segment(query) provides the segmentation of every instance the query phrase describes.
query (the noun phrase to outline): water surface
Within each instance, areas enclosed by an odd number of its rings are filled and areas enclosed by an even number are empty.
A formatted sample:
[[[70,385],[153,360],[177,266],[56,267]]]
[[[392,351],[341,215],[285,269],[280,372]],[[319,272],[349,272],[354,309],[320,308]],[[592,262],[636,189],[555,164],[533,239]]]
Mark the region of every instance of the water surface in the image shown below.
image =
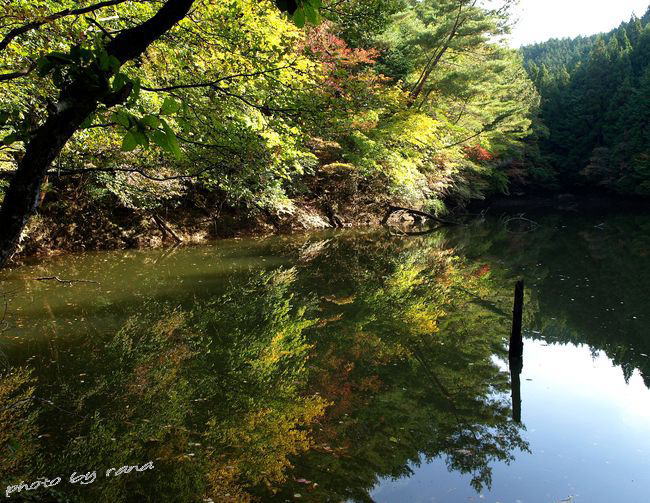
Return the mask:
[[[650,216],[632,213],[587,216],[567,213],[525,216],[533,221],[494,216],[419,236],[394,235],[383,230],[334,232],[256,240],[227,240],[208,246],[170,250],[97,253],[59,257],[1,273],[1,288],[7,300],[0,349],[3,379],[0,383],[0,488],[60,476],[59,485],[15,493],[9,500],[56,501],[266,501],[579,502],[646,501],[650,483],[650,315]],[[518,278],[526,280],[525,349],[520,383],[521,417],[513,409],[513,380],[506,360],[513,286]],[[107,469],[143,465],[151,460],[154,469],[131,470],[116,476]],[[71,473],[96,474],[91,483],[71,483]],[[40,277],[87,281],[64,283]]]

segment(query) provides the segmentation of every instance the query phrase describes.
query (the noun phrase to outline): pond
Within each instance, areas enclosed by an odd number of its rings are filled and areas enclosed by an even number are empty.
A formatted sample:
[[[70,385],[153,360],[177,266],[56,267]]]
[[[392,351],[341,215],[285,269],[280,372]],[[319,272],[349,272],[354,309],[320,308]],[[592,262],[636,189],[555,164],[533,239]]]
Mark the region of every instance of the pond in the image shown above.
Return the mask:
[[[208,246],[149,251],[127,251],[61,256],[1,273],[0,286],[7,306],[0,337],[0,492],[11,501],[132,502],[254,501],[457,502],[476,501],[512,503],[647,501],[650,474],[650,216],[632,212],[604,215],[565,212],[517,217],[483,216],[463,225],[414,236],[374,229],[224,241]],[[518,375],[509,371],[507,351],[514,284],[519,278],[525,280],[523,371]]]

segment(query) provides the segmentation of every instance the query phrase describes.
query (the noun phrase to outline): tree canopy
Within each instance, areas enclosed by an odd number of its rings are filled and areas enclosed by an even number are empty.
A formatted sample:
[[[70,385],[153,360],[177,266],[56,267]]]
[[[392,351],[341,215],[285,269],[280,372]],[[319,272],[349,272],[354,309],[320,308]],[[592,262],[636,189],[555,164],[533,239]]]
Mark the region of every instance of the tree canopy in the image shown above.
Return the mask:
[[[312,204],[333,213],[365,192],[374,204],[390,199],[435,210],[495,191],[507,191],[512,161],[523,157],[522,139],[527,135],[537,95],[522,66],[521,57],[501,40],[509,25],[508,0],[499,8],[475,0],[375,1],[209,1],[171,0],[163,4],[146,0],[112,0],[101,2],[10,2],[2,5],[6,25],[0,35],[0,80],[2,143],[0,173],[4,189],[3,222],[4,263],[13,253],[35,207],[46,217],[48,208],[65,206],[73,221],[80,209],[104,216],[120,208],[137,216],[181,207],[202,210],[226,206],[240,213],[260,213],[273,220],[295,211],[297,204]],[[74,205],[69,200],[70,186],[78,197]]]

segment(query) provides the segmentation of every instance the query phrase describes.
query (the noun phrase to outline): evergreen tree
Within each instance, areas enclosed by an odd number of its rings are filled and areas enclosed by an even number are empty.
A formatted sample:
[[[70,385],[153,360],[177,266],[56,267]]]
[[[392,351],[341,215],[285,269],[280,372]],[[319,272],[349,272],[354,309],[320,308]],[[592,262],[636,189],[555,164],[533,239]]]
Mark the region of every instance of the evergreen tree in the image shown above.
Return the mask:
[[[559,176],[560,182],[567,188],[598,186],[625,193],[650,194],[650,137],[647,132],[650,121],[650,11],[641,18],[634,17],[611,32],[591,37],[550,41],[522,48],[527,70],[542,98],[539,120],[548,128],[548,136],[531,136],[529,141],[539,148],[540,155],[535,161]],[[539,165],[528,167],[533,171],[539,169]]]

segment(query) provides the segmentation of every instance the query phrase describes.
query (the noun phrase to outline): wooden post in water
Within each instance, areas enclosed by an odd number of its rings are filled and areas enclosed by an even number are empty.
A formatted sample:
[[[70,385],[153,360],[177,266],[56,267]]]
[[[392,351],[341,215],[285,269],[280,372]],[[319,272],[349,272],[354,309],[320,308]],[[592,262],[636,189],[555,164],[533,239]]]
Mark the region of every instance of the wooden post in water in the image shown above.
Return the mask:
[[[524,288],[524,284],[523,280],[519,280],[516,284],[515,288],[513,314],[512,328],[509,347],[509,355],[510,359],[518,357],[519,358],[523,358],[522,316],[523,318]]]
[[[509,364],[511,379],[512,419],[517,423],[521,423],[521,406],[522,402],[521,397],[521,384],[520,377],[523,367],[523,359],[519,357],[510,358]]]
[[[524,295],[524,282],[521,280],[516,283],[515,289],[512,328],[509,347],[509,365],[511,377],[511,391],[513,420],[519,424],[521,421],[521,384],[520,377],[523,367],[523,343],[522,326]]]

